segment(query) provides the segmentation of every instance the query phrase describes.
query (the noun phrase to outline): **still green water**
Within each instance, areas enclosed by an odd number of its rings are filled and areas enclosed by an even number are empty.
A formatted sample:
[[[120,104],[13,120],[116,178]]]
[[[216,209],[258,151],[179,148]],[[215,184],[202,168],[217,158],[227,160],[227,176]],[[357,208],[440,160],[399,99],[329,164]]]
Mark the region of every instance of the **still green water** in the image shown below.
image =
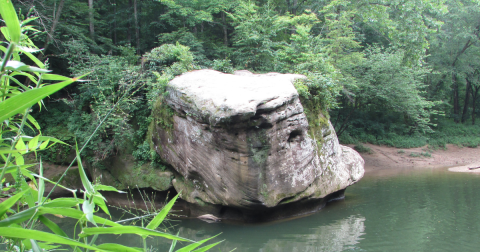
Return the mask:
[[[255,225],[236,225],[221,223],[209,224],[199,220],[184,220],[172,222],[171,232],[193,240],[199,240],[221,233],[214,241],[225,240],[214,251],[230,251],[236,247],[236,251],[286,251],[290,252],[311,251],[480,251],[480,176],[473,174],[452,173],[442,169],[434,170],[408,170],[398,174],[384,176],[367,174],[361,181],[347,189],[345,200],[330,203],[327,207],[314,214],[300,218],[274,223]],[[168,251],[169,245],[164,239],[150,239],[148,244],[158,251]],[[137,246],[141,246],[139,238],[122,236],[109,241]]]

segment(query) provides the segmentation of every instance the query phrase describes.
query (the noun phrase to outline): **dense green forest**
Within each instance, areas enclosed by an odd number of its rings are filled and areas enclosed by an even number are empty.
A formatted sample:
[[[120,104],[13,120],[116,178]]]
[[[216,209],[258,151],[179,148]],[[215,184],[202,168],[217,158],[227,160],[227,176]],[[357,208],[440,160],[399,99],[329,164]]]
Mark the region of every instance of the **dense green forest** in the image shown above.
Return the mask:
[[[89,73],[88,81],[74,84],[44,101],[44,109],[35,111],[35,115],[42,127],[44,135],[54,135],[73,145],[76,138],[81,144],[117,101],[121,100],[87,149],[90,162],[95,164],[119,152],[130,153],[140,162],[155,161],[157,157],[144,140],[154,102],[174,76],[193,69],[211,68],[225,72],[244,69],[260,73],[265,72],[298,73],[306,75],[309,81],[296,86],[307,110],[327,112],[342,143],[368,142],[405,148],[421,146],[444,147],[448,142],[476,148],[480,143],[480,128],[477,124],[480,83],[480,2],[472,0],[330,0],[156,0],[90,0],[86,1],[64,0],[20,0],[14,2],[21,18],[40,17],[33,22],[39,32],[31,31],[30,36],[34,43],[44,50],[41,57],[55,73],[70,76]],[[44,155],[44,159],[56,162],[68,161],[69,147],[57,147]]]

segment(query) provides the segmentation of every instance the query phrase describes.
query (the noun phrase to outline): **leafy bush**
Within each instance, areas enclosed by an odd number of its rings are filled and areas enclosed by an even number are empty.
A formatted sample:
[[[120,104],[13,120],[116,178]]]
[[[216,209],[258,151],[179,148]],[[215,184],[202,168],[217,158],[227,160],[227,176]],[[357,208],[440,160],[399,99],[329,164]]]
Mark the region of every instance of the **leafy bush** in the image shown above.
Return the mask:
[[[362,144],[358,144],[354,146],[354,149],[357,151],[361,153],[365,153],[372,154],[373,152],[370,147],[365,146]]]
[[[217,60],[218,59],[214,60],[212,65],[212,69],[222,72],[227,73],[233,73],[234,71],[234,69],[229,59]]]

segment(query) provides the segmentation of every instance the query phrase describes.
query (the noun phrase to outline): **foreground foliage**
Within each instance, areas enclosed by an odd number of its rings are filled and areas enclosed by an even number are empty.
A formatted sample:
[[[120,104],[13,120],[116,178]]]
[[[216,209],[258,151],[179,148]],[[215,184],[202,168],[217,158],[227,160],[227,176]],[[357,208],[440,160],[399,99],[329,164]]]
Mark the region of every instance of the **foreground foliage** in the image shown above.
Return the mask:
[[[2,159],[2,167],[0,177],[0,190],[4,200],[0,205],[0,234],[4,247],[8,251],[42,251],[58,249],[63,245],[71,247],[72,251],[148,251],[146,238],[156,236],[177,241],[194,242],[181,237],[156,230],[163,222],[178,196],[174,197],[153,219],[141,226],[125,225],[100,217],[96,213],[101,210],[110,216],[106,201],[99,191],[119,191],[112,187],[90,182],[83,167],[80,154],[111,113],[123,101],[121,96],[105,115],[99,115],[101,119],[91,135],[86,139],[81,149],[75,146],[76,156],[59,181],[50,181],[43,177],[43,169],[42,162],[29,164],[24,161],[26,156],[49,148],[56,144],[66,144],[60,140],[42,135],[40,125],[30,114],[32,106],[37,103],[42,108],[42,99],[52,94],[83,77],[71,78],[48,73],[47,66],[31,54],[39,51],[28,37],[39,31],[28,25],[34,18],[19,22],[14,8],[9,0],[0,0],[0,14],[6,25],[0,29],[7,42],[7,48],[0,46],[3,54],[0,70],[0,85],[2,92],[0,104],[1,133],[0,142],[0,155]],[[84,198],[76,198],[76,190],[66,189],[72,192],[73,198],[65,198],[49,199],[50,194],[57,186],[61,187],[60,182],[76,160],[84,189],[80,192]],[[106,234],[137,234],[143,242],[143,248],[133,248],[111,243],[96,243],[98,236]],[[67,217],[77,220],[78,233],[69,235],[50,219],[52,215]],[[206,239],[186,246],[176,251],[205,251],[219,243],[215,243],[196,249],[210,239]],[[27,56],[36,66],[25,65],[21,60],[21,56]],[[45,183],[55,183],[51,192],[45,192]],[[36,229],[40,223],[52,232],[40,231]],[[30,84],[21,84],[19,76],[28,78]],[[13,183],[6,183],[6,174],[13,176]],[[29,169],[38,165],[39,169],[38,174]],[[26,129],[39,134],[29,137]],[[176,243],[172,243],[172,252]]]

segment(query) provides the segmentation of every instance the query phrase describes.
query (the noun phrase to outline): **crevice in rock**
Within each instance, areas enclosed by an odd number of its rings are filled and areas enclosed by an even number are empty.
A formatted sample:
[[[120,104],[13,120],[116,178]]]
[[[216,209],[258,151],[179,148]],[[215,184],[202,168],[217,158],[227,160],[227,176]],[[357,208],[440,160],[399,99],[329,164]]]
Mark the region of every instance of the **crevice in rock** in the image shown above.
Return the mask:
[[[287,197],[283,199],[279,202],[278,203],[277,205],[285,204],[290,202],[291,200],[295,199],[296,196],[290,196],[292,197]]]
[[[299,129],[295,130],[294,130],[291,132],[287,141],[290,142],[292,142],[298,139],[302,139],[301,138],[303,135],[302,131]]]

